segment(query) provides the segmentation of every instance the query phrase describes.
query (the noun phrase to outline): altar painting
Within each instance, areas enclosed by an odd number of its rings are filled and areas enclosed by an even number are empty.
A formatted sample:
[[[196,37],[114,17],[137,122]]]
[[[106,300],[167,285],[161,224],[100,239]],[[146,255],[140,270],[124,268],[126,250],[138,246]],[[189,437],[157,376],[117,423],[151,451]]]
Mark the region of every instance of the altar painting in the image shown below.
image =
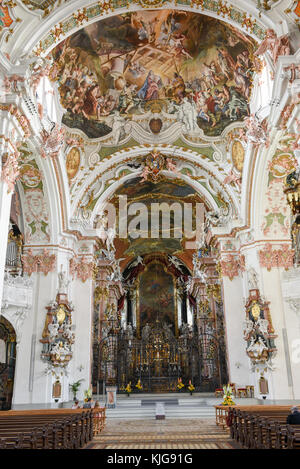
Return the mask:
[[[177,321],[175,312],[176,310],[175,294],[174,289],[174,283],[172,275],[167,272],[162,264],[158,262],[153,262],[147,266],[145,270],[139,277],[139,315],[138,328],[141,331],[146,324],[153,325],[157,320],[162,324],[168,325],[174,334],[177,330],[176,320]]]

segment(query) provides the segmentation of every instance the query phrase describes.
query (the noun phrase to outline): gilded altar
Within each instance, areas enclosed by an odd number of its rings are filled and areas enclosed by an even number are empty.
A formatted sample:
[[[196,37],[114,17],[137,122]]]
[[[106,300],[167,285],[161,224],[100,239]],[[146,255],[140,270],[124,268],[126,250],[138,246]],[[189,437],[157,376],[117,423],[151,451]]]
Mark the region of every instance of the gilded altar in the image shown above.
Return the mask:
[[[125,391],[126,386],[129,382],[133,383],[142,382],[142,391],[155,393],[168,392],[178,392],[178,383],[180,379],[185,384],[192,382],[197,390],[208,391],[214,390],[216,385],[222,380],[220,373],[219,352],[216,338],[210,333],[201,336],[186,324],[180,328],[178,338],[174,335],[170,326],[163,322],[157,320],[153,325],[146,324],[142,330],[141,338],[137,337],[131,327],[118,331],[118,337],[115,336],[117,350],[115,363],[111,363],[109,356],[109,335],[102,341],[100,352],[101,369],[100,374],[100,380],[106,381],[111,368],[116,368],[118,391]],[[186,391],[186,385],[181,391]]]

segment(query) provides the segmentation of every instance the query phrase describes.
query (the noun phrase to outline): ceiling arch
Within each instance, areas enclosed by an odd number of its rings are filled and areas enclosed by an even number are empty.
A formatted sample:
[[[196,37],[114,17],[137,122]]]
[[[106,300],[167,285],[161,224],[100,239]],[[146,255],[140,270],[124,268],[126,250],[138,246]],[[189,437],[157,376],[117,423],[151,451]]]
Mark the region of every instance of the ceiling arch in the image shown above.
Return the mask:
[[[41,17],[42,10],[30,10],[34,16],[32,22],[27,28],[19,28],[19,33],[23,29],[22,40],[19,34],[15,45],[12,43],[11,57],[16,56],[22,43],[23,55],[29,55],[33,49],[37,55],[46,56],[52,48],[81,28],[104,18],[130,11],[138,11],[144,8],[163,9],[163,8],[182,9],[188,11],[194,11],[213,18],[219,18],[246,33],[250,35],[259,42],[263,39],[266,28],[278,29],[268,14],[257,10],[256,5],[243,0],[230,0],[225,3],[217,0],[202,0],[181,2],[179,6],[174,2],[167,2],[163,0],[159,2],[148,2],[144,3],[137,0],[115,3],[107,1],[100,1],[92,3],[89,1],[74,0],[67,2],[61,2],[49,15]],[[39,23],[39,28],[34,29],[34,24]],[[280,35],[284,31],[278,31]],[[31,4],[30,0],[25,3]]]
[[[133,149],[129,149],[125,152],[118,152],[105,164],[100,165],[92,171],[80,186],[75,190],[76,196],[72,202],[72,217],[77,218],[80,214],[81,209],[86,206],[92,195],[93,199],[91,215],[91,226],[95,217],[113,194],[124,182],[137,177],[141,177],[146,158],[153,150],[157,150],[166,158],[171,157],[178,166],[178,172],[174,173],[166,170],[166,167],[162,172],[163,175],[173,179],[179,178],[195,189],[198,194],[205,200],[208,206],[213,210],[217,210],[220,206],[220,196],[229,204],[231,213],[235,216],[239,213],[239,195],[236,189],[232,186],[223,183],[227,173],[221,171],[216,162],[199,157],[199,153],[187,152],[180,148],[170,145],[166,147],[146,147],[140,146]],[[135,170],[126,166],[135,162],[136,160],[141,166]],[[190,171],[185,171],[186,167]]]

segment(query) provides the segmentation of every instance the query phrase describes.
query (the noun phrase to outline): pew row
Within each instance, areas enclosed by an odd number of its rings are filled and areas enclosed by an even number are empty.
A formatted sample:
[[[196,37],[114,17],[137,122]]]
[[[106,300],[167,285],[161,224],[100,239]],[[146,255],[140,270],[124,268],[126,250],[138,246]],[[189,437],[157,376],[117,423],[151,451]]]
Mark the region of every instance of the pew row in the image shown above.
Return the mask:
[[[287,417],[290,413],[290,406],[232,406],[227,408],[226,424],[232,438],[242,446],[249,449],[296,449],[300,447],[300,426],[286,424]],[[225,421],[223,416],[222,422]]]
[[[101,432],[105,425],[105,409],[101,408],[95,409],[80,409],[76,410],[64,409],[39,410],[23,411],[6,411],[0,413],[0,449],[76,449],[83,448],[93,437]]]

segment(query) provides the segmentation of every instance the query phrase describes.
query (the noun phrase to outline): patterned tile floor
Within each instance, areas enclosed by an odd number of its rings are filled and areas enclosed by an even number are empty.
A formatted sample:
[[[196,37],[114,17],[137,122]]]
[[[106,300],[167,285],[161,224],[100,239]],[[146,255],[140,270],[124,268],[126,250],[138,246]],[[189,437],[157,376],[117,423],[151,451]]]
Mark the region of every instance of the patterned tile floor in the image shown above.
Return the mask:
[[[94,438],[92,442],[85,449],[189,449],[238,449],[239,447],[234,441],[230,439],[228,432],[216,426],[214,419],[206,420],[179,420],[174,419],[162,420],[114,420],[108,420],[102,433]]]

